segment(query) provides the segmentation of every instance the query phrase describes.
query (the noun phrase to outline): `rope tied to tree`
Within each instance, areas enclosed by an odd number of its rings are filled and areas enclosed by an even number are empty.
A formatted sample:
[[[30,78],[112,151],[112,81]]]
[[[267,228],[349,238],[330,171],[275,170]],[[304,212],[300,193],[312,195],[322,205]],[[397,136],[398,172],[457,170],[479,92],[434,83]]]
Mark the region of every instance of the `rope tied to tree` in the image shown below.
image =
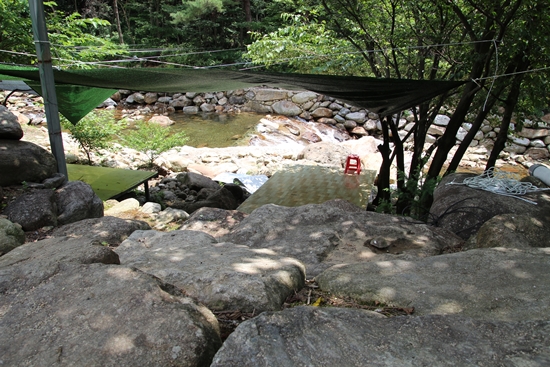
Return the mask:
[[[510,172],[502,171],[497,171],[492,167],[480,174],[481,175],[465,178],[462,183],[456,182],[450,182],[446,184],[465,185],[472,188],[488,191],[497,194],[516,198],[532,204],[537,205],[537,203],[519,196],[530,193],[549,190],[550,188],[539,188],[529,182],[523,182],[519,181],[519,175]]]

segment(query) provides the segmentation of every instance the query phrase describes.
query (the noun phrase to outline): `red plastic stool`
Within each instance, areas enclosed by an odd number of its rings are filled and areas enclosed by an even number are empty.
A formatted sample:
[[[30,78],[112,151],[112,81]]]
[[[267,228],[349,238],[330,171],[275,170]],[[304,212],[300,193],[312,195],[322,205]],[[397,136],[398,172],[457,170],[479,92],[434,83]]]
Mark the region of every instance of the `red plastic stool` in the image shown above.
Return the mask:
[[[354,154],[352,154],[347,157],[347,159],[344,172],[346,174],[360,174],[361,170],[361,162],[359,156]]]

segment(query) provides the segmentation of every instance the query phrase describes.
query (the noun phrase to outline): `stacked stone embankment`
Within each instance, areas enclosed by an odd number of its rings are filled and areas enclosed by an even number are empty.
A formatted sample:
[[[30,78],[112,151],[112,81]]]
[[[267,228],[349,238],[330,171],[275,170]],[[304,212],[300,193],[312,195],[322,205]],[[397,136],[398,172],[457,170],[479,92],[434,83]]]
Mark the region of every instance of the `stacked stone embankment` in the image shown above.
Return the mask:
[[[376,113],[354,106],[331,97],[308,91],[293,91],[265,88],[252,88],[216,93],[184,93],[166,94],[133,92],[125,90],[120,90],[114,98],[128,106],[141,106],[137,111],[126,111],[127,114],[134,117],[150,113],[164,113],[168,114],[179,111],[190,114],[197,114],[203,112],[229,113],[240,112],[252,112],[290,116],[297,116],[303,119],[331,125],[347,130],[351,135],[362,136],[370,135],[378,137],[383,133],[379,117]],[[550,157],[550,113],[536,121],[527,119],[521,121],[522,129],[515,129],[519,121],[512,124],[505,152],[512,155],[525,154],[534,159],[542,159]],[[499,115],[491,115],[483,123],[470,145],[472,147],[481,145],[491,148],[499,131],[500,119]],[[436,118],[426,137],[426,143],[432,143],[445,132],[452,111],[442,111]],[[414,117],[410,111],[406,111],[398,123],[400,137],[404,138],[409,130],[414,126]],[[472,126],[470,122],[464,122],[456,135],[457,146],[462,141]]]

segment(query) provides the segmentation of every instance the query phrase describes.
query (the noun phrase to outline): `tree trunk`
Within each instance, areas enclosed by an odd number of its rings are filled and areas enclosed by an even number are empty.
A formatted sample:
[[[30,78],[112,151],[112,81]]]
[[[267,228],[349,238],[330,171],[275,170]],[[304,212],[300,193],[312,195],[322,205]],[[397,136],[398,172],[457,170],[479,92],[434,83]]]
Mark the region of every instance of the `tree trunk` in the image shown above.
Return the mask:
[[[113,9],[114,9],[116,25],[119,38],[119,42],[120,44],[124,44],[123,36],[121,28],[121,24],[119,15],[118,6],[118,0],[113,0]]]
[[[494,167],[499,155],[504,148],[508,137],[508,131],[513,113],[514,110],[517,104],[520,92],[520,87],[524,74],[516,74],[514,77],[510,91],[506,100],[505,110],[502,119],[499,132],[496,139],[485,169],[487,169]]]
[[[252,22],[251,5],[250,0],[242,0],[243,8],[245,15],[245,19],[248,23]]]
[[[378,148],[383,160],[379,172],[376,183],[378,191],[376,197],[372,203],[377,206],[383,203],[389,203],[391,199],[391,194],[389,190],[390,182],[390,174],[391,160],[390,155],[391,151],[389,147],[389,125],[387,119],[391,119],[391,115],[381,120],[383,135],[383,144],[379,145]]]

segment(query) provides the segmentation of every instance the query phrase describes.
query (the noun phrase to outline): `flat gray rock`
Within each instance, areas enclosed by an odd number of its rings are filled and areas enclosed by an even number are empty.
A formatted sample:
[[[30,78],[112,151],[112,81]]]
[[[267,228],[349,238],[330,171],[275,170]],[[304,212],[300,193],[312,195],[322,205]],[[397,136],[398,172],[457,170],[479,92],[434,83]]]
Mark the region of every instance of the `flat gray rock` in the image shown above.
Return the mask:
[[[68,224],[59,227],[54,230],[51,235],[55,237],[67,236],[77,238],[82,237],[86,237],[97,240],[103,244],[114,245],[118,245],[136,230],[147,230],[152,228],[146,222],[138,220],[125,219],[109,216],[98,218],[91,218]]]
[[[159,278],[182,289],[186,294],[197,299],[213,310],[239,310],[243,312],[260,312],[268,310],[278,310],[286,298],[296,290],[303,287],[305,278],[305,268],[298,260],[281,255],[269,249],[251,249],[246,246],[229,243],[218,243],[214,237],[202,232],[182,230],[169,232],[145,231],[136,231],[116,249],[123,265],[134,267]]]
[[[343,200],[334,200],[319,204],[312,204],[296,207],[286,207],[269,204],[256,209],[228,234],[219,240],[246,245],[252,248],[265,248],[297,259],[305,264],[308,278],[315,275],[335,264],[360,262],[390,258],[394,258],[398,255],[406,254],[417,257],[436,255],[461,243],[461,239],[449,231],[407,218],[365,211]]]
[[[478,319],[497,320],[547,320],[550,313],[550,271],[550,248],[530,249],[514,249],[496,248],[494,249],[479,249],[409,261],[400,260],[371,262],[359,264],[337,265],[327,270],[316,278],[321,289],[342,296],[346,295],[365,302],[376,301],[390,305],[415,308],[414,315],[443,314],[456,314]]]
[[[61,264],[57,272],[35,287],[20,292],[10,304],[2,308],[0,320],[0,359],[5,366],[114,366],[118,367],[151,366],[209,366],[211,359],[221,344],[217,322],[213,314],[203,306],[196,304],[193,300],[178,293],[171,287],[144,273],[121,266],[97,264],[85,265]]]
[[[62,264],[89,264],[93,263],[114,264],[119,264],[118,255],[97,241],[87,238],[76,239],[67,237],[59,237],[24,244],[12,250],[0,258],[0,295],[0,306],[23,290],[30,289],[45,281],[57,272]]]
[[[204,207],[194,212],[184,223],[179,229],[184,230],[193,230],[207,233],[217,238],[228,234],[248,215],[242,212],[234,210],[228,210],[216,208],[212,208]]]
[[[255,318],[242,323],[229,337],[213,359],[212,367],[273,367],[306,366],[326,367],[343,366],[347,367],[382,366],[400,367],[412,366],[550,366],[550,321],[507,322],[474,320],[455,316],[435,316],[382,318],[370,317],[367,311],[351,309],[304,307],[297,307],[278,312],[266,312]]]

